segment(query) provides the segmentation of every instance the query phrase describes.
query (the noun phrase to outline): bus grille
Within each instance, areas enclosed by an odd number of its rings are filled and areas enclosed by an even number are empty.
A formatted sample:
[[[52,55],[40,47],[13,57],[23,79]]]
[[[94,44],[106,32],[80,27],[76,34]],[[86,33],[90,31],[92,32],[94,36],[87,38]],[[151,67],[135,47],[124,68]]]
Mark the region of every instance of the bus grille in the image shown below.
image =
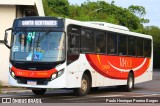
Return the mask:
[[[20,77],[16,77],[17,82],[20,84],[27,84],[27,81],[36,81],[37,83],[37,85],[47,85],[50,80],[51,79],[43,78],[26,78]]]

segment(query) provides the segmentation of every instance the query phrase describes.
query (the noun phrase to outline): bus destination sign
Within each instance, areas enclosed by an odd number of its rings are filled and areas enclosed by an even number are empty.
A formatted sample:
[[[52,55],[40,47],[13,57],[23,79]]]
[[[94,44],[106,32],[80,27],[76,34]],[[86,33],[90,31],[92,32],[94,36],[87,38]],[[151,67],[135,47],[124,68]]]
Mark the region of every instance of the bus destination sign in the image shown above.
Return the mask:
[[[56,20],[22,20],[20,25],[23,27],[58,27],[58,21]]]

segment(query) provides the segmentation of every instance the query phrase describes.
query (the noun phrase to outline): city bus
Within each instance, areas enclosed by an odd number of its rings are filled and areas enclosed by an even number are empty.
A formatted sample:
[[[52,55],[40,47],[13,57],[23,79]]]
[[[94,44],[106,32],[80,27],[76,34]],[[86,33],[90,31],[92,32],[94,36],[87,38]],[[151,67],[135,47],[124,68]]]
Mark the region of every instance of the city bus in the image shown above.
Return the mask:
[[[87,95],[90,91],[90,89],[109,86],[114,86],[124,88],[124,90],[129,92],[133,89],[135,84],[143,82],[152,80],[153,68],[153,44],[152,37],[148,35],[132,32],[126,27],[103,22],[86,22],[69,19],[65,18],[51,17],[24,17],[22,18],[14,19],[13,26],[5,31],[4,44],[10,49],[9,68],[9,82],[11,86],[30,88],[35,95],[41,95],[45,93],[47,89],[52,88],[57,88],[72,89],[76,95],[83,96]],[[8,36],[10,32],[10,40]]]

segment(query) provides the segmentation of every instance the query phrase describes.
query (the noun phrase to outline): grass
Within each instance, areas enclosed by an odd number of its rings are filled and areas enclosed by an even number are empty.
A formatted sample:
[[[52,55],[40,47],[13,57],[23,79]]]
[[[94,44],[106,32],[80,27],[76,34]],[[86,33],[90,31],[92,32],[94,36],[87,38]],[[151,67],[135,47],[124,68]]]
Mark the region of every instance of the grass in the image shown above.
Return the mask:
[[[2,87],[2,82],[0,80],[0,94],[2,91],[1,92]]]

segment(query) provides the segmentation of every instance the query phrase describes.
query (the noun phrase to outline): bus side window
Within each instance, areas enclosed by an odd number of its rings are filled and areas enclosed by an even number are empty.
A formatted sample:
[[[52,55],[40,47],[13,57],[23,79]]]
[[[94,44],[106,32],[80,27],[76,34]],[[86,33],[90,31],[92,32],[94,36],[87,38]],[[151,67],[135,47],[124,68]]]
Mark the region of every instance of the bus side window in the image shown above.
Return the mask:
[[[115,33],[110,33],[112,32],[108,33],[107,38],[107,53],[110,54],[117,54],[117,34]]]
[[[147,39],[144,39],[144,56],[147,57],[151,57],[151,40]]]
[[[119,34],[118,37],[118,51],[119,55],[127,55],[127,36],[125,35]]]
[[[67,30],[68,36],[68,44],[67,59],[67,64],[69,64],[73,62],[79,58],[80,48],[79,50],[80,46],[80,37],[81,27],[79,26],[73,25],[69,25]]]
[[[70,54],[77,55],[75,54],[79,54],[79,35],[77,34],[69,34],[69,40],[70,38],[69,46],[69,50]]]
[[[94,41],[94,30],[93,29],[83,28],[81,34],[81,49],[82,53],[91,53],[95,52]]]
[[[137,56],[138,56],[142,57],[143,55],[143,39],[141,38],[137,38],[136,41],[136,47],[137,51],[136,49]]]
[[[128,55],[131,56],[135,56],[136,54],[136,49],[135,51],[136,47],[135,37],[131,36],[128,36]]]
[[[73,62],[79,58],[79,35],[75,34],[69,34],[68,39],[68,46],[67,59],[67,64],[69,64]]]
[[[106,53],[106,37],[105,33],[100,31],[96,31],[95,33],[96,45],[96,53]]]

